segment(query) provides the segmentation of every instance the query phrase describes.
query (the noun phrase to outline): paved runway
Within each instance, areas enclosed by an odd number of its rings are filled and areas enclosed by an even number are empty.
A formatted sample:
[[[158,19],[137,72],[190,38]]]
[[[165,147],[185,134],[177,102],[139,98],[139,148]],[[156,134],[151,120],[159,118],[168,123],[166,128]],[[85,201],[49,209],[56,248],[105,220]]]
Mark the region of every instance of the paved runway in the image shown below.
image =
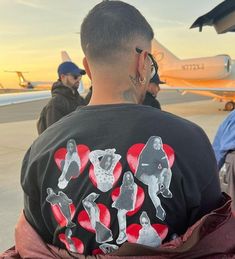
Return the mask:
[[[13,244],[14,227],[19,213],[23,206],[22,191],[19,183],[20,181],[20,170],[22,159],[27,149],[37,136],[36,127],[36,120],[42,108],[48,100],[46,100],[32,102],[8,106],[0,107],[0,195],[0,252]],[[211,140],[213,140],[216,131],[219,125],[228,113],[223,111],[224,104],[212,101],[207,98],[190,95],[181,96],[177,93],[173,92],[163,92],[158,96],[164,110],[179,115],[198,124],[204,129]]]

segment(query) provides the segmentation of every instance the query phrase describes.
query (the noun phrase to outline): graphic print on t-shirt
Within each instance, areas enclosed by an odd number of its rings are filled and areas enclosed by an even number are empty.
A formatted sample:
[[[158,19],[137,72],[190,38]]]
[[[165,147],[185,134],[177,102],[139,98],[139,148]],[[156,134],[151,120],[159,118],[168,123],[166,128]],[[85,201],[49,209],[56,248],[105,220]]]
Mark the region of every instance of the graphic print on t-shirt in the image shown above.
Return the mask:
[[[88,230],[88,231],[95,232],[96,236],[96,242],[99,243],[104,243],[109,242],[113,240],[113,236],[111,230],[109,229],[110,223],[110,213],[108,209],[105,205],[101,204],[96,204],[95,201],[99,196],[100,195],[93,192],[86,197],[86,198],[82,200],[83,208],[84,206],[85,211],[81,211],[78,216],[78,221],[81,226]]]
[[[116,200],[113,202],[112,207],[116,208],[118,210],[117,214],[119,226],[119,235],[116,241],[117,244],[121,244],[127,240],[126,229],[126,215],[128,211],[133,211],[135,208],[137,196],[137,191],[138,187],[136,183],[134,182],[134,178],[131,172],[127,170],[124,174],[121,187],[120,188],[120,193]]]
[[[166,213],[158,196],[170,199],[172,195],[170,188],[171,179],[172,175],[171,168],[174,162],[174,151],[170,146],[163,144],[161,138],[157,136],[151,136],[146,143],[138,143],[131,146],[128,150],[126,156],[131,171],[122,171],[122,164],[120,163],[121,155],[116,153],[116,148],[90,151],[87,145],[77,145],[74,139],[67,140],[67,148],[61,148],[56,151],[54,157],[56,163],[62,174],[58,176],[58,187],[62,189],[70,187],[69,182],[78,177],[84,170],[89,160],[91,164],[86,175],[82,176],[90,186],[82,201],[83,208],[78,209],[76,216],[77,223],[74,218],[75,212],[75,207],[71,198],[61,191],[56,194],[52,188],[47,188],[48,195],[46,199],[51,205],[52,211],[56,220],[61,227],[66,227],[65,232],[58,234],[58,238],[66,247],[68,251],[79,253],[85,253],[86,235],[79,236],[79,227],[90,232],[90,234],[98,244],[94,247],[89,248],[91,253],[109,253],[118,249],[118,245],[122,244],[126,241],[155,247],[159,246],[166,236],[168,232],[168,226],[160,224],[151,224],[154,220],[154,213],[158,219],[164,221]],[[146,211],[140,211],[145,202],[150,204],[152,209],[148,210],[145,204]],[[118,187],[114,187],[119,180]],[[106,201],[112,199],[112,203]],[[111,212],[114,213],[111,220]],[[112,224],[118,221],[118,225]]]
[[[165,198],[172,198],[172,194],[169,188],[170,186],[172,174],[170,167],[171,167],[174,161],[174,152],[171,147],[166,145],[164,146],[160,137],[156,136],[151,136],[148,140],[146,144],[136,144],[131,147],[128,151],[127,156],[127,160],[135,175],[141,182],[148,186],[148,193],[156,210],[156,217],[163,221],[165,221],[166,213],[161,204],[161,202],[158,196],[160,194]]]
[[[157,248],[160,245],[167,235],[168,231],[168,227],[166,225],[160,224],[151,224],[151,223],[146,211],[141,212],[140,220],[140,224],[142,225],[136,224],[132,224],[127,227],[127,230],[128,242],[141,244]]]
[[[142,206],[145,199],[145,193],[142,187],[141,187],[137,185],[137,189],[136,200],[134,205],[134,209],[127,212],[126,216],[132,216],[138,212]],[[112,191],[111,196],[112,200],[115,201],[117,200],[120,195],[122,189],[120,188],[122,187],[117,187]],[[126,195],[122,195],[123,198]],[[125,201],[128,202],[130,201]]]
[[[116,245],[112,244],[108,244],[104,243],[105,244],[101,244],[99,247],[104,254],[108,254],[113,252],[117,250],[119,247]]]
[[[122,171],[122,167],[119,161],[122,155],[116,154],[115,155],[116,149],[106,149],[104,150],[97,150],[93,151],[89,154],[89,158],[92,164],[90,168],[89,176],[92,182],[100,191],[105,192],[109,191],[113,186],[113,184],[117,181],[120,176]]]
[[[46,201],[50,203],[52,208],[53,213],[56,220],[59,224],[61,227],[66,226],[70,228],[72,228],[76,226],[76,225],[72,220],[75,212],[75,208],[73,204],[71,199],[68,198],[66,194],[61,191],[58,192],[58,195],[54,192],[52,188],[47,188],[47,192],[48,196],[46,197]]]
[[[72,237],[72,230],[70,228],[66,228],[65,233],[66,234],[59,234],[59,237],[60,241],[64,243],[68,251],[76,253],[78,253],[82,254],[84,251],[84,245],[82,241],[78,238],[76,237]]]
[[[58,187],[61,189],[65,189],[67,186],[70,180],[78,177],[80,173],[82,173],[89,159],[88,156],[90,151],[88,147],[85,145],[76,145],[76,141],[73,139],[71,139],[67,141],[67,143],[66,148],[61,148],[56,151],[54,155],[54,158],[57,165],[60,170],[62,170],[62,173],[58,180]]]

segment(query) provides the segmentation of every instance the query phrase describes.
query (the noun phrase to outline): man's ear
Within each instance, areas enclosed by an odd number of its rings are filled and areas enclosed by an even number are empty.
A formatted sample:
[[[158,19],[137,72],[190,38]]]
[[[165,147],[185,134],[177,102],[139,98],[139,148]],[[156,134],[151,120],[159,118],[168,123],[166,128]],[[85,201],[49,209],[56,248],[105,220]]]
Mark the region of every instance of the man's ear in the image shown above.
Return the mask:
[[[86,73],[90,79],[91,80],[92,80],[91,73],[88,62],[85,56],[83,59],[83,65],[85,69]]]
[[[63,74],[61,74],[60,77],[61,82],[63,80],[65,80],[63,79],[67,76]]]
[[[139,55],[138,65],[137,67],[139,75],[139,79],[145,81],[147,76],[147,63],[148,53],[146,51],[142,51]]]

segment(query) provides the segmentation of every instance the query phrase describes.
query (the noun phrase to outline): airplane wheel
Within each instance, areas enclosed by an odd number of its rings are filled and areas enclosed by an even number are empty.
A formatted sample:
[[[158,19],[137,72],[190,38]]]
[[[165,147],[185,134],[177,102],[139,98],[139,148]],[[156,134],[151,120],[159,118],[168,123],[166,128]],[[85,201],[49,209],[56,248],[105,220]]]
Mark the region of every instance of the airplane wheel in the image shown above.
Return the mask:
[[[225,110],[228,111],[232,111],[235,107],[233,106],[235,106],[234,102],[230,101],[231,102],[227,102],[225,105]]]

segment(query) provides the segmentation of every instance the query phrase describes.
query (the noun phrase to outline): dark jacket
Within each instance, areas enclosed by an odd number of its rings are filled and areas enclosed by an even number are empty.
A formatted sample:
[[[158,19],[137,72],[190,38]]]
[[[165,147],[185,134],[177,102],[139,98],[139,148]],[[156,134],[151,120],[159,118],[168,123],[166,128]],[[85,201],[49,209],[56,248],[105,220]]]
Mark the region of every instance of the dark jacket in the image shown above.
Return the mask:
[[[59,120],[66,115],[74,111],[78,106],[82,106],[86,104],[84,100],[79,94],[75,88],[74,92],[69,88],[63,85],[61,81],[59,79],[58,81],[54,83],[51,90],[52,96],[52,97],[48,103],[43,109],[41,112],[39,119],[37,123],[37,129],[39,134],[41,134],[47,128],[54,123]]]
[[[143,100],[143,105],[146,105],[151,106],[155,108],[161,109],[160,103],[159,102],[151,93],[147,91],[145,97],[144,102]]]

